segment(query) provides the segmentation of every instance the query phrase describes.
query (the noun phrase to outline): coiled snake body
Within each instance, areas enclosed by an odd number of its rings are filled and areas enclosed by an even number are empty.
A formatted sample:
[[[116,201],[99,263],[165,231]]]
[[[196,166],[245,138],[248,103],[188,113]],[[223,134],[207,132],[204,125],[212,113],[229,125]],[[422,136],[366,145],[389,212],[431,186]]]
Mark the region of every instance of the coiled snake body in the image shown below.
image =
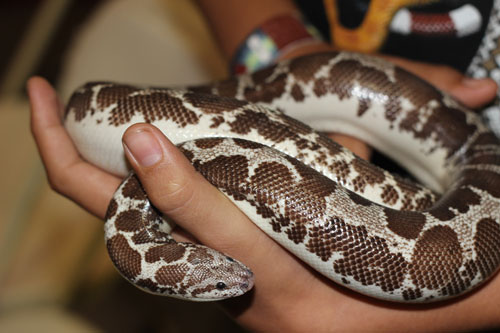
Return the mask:
[[[256,73],[205,86],[186,89],[142,88],[110,83],[89,83],[76,91],[68,104],[65,125],[83,157],[106,170],[122,176],[128,173],[121,145],[121,135],[132,123],[149,122],[160,128],[184,153],[199,172],[224,193],[268,235],[319,272],[338,283],[366,295],[391,301],[428,302],[460,295],[481,284],[495,273],[500,265],[500,147],[498,139],[484,126],[477,115],[465,109],[451,98],[408,73],[381,60],[352,53],[325,53],[294,59]],[[171,227],[150,204],[136,177],[132,174],[120,186],[110,204],[105,225],[106,243],[112,260],[124,277],[146,291],[187,299],[213,300],[240,295],[253,287],[252,272],[238,261],[203,246],[174,242],[169,234]],[[358,137],[399,162],[431,190],[386,172],[353,155],[317,131],[340,132]]]

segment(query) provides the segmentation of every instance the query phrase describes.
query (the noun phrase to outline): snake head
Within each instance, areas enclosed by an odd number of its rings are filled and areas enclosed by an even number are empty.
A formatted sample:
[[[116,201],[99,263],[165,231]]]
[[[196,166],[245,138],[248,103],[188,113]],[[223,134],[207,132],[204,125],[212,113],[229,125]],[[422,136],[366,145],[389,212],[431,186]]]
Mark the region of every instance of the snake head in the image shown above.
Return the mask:
[[[191,267],[190,271],[186,276],[185,280],[188,287],[186,290],[186,296],[190,296],[192,301],[215,301],[242,295],[251,289],[254,283],[254,279],[252,271],[242,263],[222,253],[204,246],[196,245],[192,245],[191,252],[187,260]]]

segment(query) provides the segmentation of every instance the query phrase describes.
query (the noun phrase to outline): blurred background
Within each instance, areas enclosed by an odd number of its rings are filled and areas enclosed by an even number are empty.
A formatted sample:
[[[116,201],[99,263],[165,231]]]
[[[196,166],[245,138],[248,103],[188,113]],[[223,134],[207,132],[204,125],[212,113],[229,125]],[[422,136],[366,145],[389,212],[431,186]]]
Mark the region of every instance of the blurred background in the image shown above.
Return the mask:
[[[20,0],[14,1],[0,0],[0,152],[2,156],[0,166],[0,332],[84,332],[88,331],[125,332],[165,331],[170,332],[235,332],[243,331],[214,304],[194,304],[148,295],[131,286],[116,273],[107,256],[103,240],[102,221],[91,216],[70,201],[51,191],[29,130],[29,106],[25,91],[25,81],[32,75],[42,75],[55,85],[64,102],[78,85],[90,80],[107,80],[167,86],[209,81],[226,76],[225,65],[196,6],[190,0]]]

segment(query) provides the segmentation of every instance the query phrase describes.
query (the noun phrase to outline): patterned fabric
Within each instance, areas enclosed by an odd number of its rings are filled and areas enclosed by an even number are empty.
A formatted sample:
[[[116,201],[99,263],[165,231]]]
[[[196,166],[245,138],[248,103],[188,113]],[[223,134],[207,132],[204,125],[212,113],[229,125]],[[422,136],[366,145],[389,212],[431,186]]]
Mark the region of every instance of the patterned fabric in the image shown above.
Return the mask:
[[[495,0],[491,13],[489,23],[483,40],[467,71],[467,74],[476,78],[480,78],[491,77],[500,87],[500,0]],[[482,113],[484,119],[490,128],[494,131],[496,135],[500,137],[500,90],[497,94],[497,99],[489,108],[485,109]]]
[[[230,71],[235,74],[240,74],[255,71],[273,64],[280,55],[300,45],[322,41],[323,39],[317,29],[309,23],[303,19],[286,15],[272,18],[251,32],[236,52],[230,67]]]

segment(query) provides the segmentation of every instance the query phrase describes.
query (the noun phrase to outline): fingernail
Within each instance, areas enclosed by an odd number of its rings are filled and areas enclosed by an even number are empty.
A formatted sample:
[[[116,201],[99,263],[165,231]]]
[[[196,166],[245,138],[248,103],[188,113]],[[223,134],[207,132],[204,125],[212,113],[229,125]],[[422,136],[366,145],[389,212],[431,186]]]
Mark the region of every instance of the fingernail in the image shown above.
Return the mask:
[[[162,149],[159,143],[156,138],[151,132],[144,130],[136,130],[138,131],[129,132],[125,135],[123,139],[125,147],[134,158],[138,164],[144,167],[148,167],[153,165],[159,162],[162,158]]]
[[[467,86],[472,88],[476,88],[484,84],[485,80],[483,79],[465,78],[462,81],[463,84]]]

